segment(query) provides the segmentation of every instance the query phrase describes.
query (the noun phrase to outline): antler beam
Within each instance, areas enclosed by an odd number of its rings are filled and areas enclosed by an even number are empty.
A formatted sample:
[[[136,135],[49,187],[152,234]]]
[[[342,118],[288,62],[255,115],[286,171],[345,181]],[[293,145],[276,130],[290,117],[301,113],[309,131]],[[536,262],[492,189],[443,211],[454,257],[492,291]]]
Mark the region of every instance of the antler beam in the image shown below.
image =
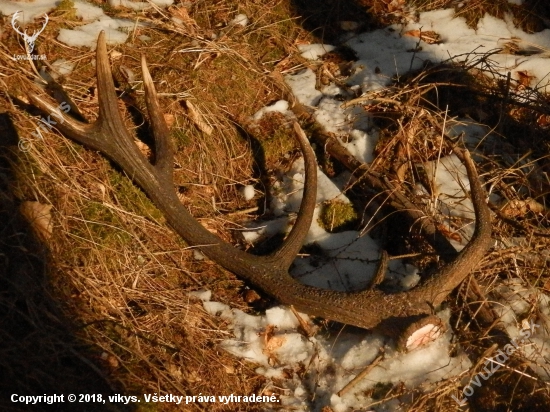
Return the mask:
[[[491,244],[491,231],[490,214],[474,163],[467,151],[457,150],[467,169],[476,218],[475,232],[470,242],[455,259],[445,266],[435,275],[413,290],[395,294],[387,294],[377,289],[348,293],[325,290],[302,284],[291,277],[288,270],[300,249],[310,227],[316,202],[316,161],[306,136],[297,123],[293,126],[305,160],[305,182],[303,199],[295,225],[281,247],[269,256],[253,256],[235,248],[209,232],[189,213],[179,200],[174,190],[172,173],[173,153],[168,130],[161,112],[154,85],[146,64],[145,57],[141,59],[146,102],[153,133],[157,161],[152,165],[139,150],[125,127],[119,110],[105,43],[105,33],[99,35],[97,51],[97,74],[99,101],[99,116],[94,124],[85,124],[66,117],[56,126],[64,135],[92,149],[99,151],[116,163],[139,185],[164,215],[171,226],[190,245],[197,246],[210,258],[222,266],[285,304],[293,305],[299,310],[309,314],[369,329],[383,322],[391,322],[395,319],[431,313],[432,307],[441,303],[447,296],[478,264]],[[31,102],[46,113],[56,112],[55,106],[41,96],[29,94]]]

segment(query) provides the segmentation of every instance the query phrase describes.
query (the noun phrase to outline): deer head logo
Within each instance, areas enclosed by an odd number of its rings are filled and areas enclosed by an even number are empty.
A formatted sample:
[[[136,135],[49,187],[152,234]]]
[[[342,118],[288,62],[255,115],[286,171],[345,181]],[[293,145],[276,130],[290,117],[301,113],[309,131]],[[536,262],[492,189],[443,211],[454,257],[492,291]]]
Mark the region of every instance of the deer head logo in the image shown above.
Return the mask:
[[[21,11],[16,11],[13,16],[11,23],[15,31],[22,36],[24,40],[27,44],[29,49],[28,52],[32,54],[35,44],[35,42],[38,36],[45,28],[48,22],[48,15],[44,13],[45,20],[41,29],[37,31],[33,31],[33,34],[29,36],[26,31],[21,31],[17,26],[17,17]]]

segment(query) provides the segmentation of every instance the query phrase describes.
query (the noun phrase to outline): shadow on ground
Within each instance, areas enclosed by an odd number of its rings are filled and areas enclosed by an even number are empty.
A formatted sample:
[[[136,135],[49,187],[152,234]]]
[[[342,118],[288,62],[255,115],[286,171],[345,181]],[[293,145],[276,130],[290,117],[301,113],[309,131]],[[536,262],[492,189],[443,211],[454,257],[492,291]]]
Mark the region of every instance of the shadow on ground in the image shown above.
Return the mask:
[[[109,381],[99,361],[99,353],[95,353],[75,336],[76,326],[71,324],[63,315],[58,302],[52,294],[48,276],[48,251],[35,235],[29,224],[19,211],[19,202],[13,192],[19,154],[17,144],[19,139],[8,113],[0,113],[0,222],[0,334],[0,411],[39,411],[46,410],[69,411],[131,411],[132,409],[94,402],[79,403],[78,394],[101,394],[103,399],[116,392],[116,384]],[[63,401],[50,406],[43,402],[32,406],[21,403],[19,395],[38,396],[45,395],[63,395]],[[74,404],[67,401],[68,394],[76,394],[77,400]],[[18,401],[13,403],[12,397]]]

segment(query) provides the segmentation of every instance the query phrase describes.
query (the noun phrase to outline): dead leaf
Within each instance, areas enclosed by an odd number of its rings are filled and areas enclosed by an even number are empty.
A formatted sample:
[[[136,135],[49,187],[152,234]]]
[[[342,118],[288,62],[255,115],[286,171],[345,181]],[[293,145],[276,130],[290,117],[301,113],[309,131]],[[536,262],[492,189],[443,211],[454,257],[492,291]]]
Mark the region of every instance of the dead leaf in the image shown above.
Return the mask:
[[[184,375],[180,367],[174,364],[170,363],[167,368],[172,377],[173,377],[178,381],[179,381],[183,380],[184,376]]]
[[[20,206],[20,212],[28,221],[37,235],[47,241],[51,236],[53,228],[53,225],[51,213],[52,205],[48,205],[33,201],[23,201]]]
[[[152,152],[149,146],[139,140],[134,140],[134,142],[138,148],[142,153],[144,155],[148,158],[150,159],[152,156]]]
[[[550,116],[545,114],[542,114],[537,118],[537,122],[538,126],[544,129],[548,128],[550,125]]]
[[[522,200],[518,199],[505,202],[501,207],[501,211],[505,216],[510,217],[516,217],[525,215],[526,213],[530,211],[536,214],[545,212],[545,208],[542,204],[531,198],[526,198],[528,199]]]
[[[433,31],[410,30],[404,33],[405,36],[414,37],[418,38],[426,43],[431,44],[437,44],[440,42],[440,38],[439,34]]]
[[[243,295],[243,299],[248,303],[253,303],[261,299],[260,295],[255,291],[251,289],[247,289],[244,293]]]
[[[169,11],[175,19],[172,20],[173,22],[186,28],[189,34],[194,35],[196,34],[199,27],[197,23],[194,19],[190,17],[188,11],[186,7],[169,7]]]
[[[103,352],[101,355],[101,359],[107,363],[111,368],[115,369],[119,367],[119,363],[117,358],[116,357],[112,355],[107,353],[108,352]]]
[[[268,340],[265,348],[263,352],[271,357],[275,355],[272,353],[281,347],[285,344],[287,340],[286,336],[275,336]]]
[[[390,13],[393,13],[398,11],[402,11],[403,7],[405,3],[405,0],[391,0],[390,2],[386,2],[387,4],[387,8]]]
[[[187,101],[184,101],[185,108],[187,109],[187,114],[190,119],[195,125],[198,129],[204,133],[209,136],[212,134],[213,128],[204,121],[202,116],[191,102]]]
[[[264,340],[264,345],[267,347],[269,340],[273,337],[275,329],[275,326],[271,325],[268,325],[265,330],[265,331],[260,333],[260,336],[263,336]]]
[[[234,375],[235,373],[235,367],[232,365],[228,365],[222,364],[224,368],[226,373],[230,375]]]
[[[120,59],[122,57],[122,53],[116,50],[112,50],[110,54],[110,57],[112,61]]]
[[[528,87],[529,87],[530,84],[532,80],[536,78],[536,76],[531,75],[529,71],[525,70],[521,71],[516,71],[517,78],[519,85],[518,84],[518,89],[522,89]]]
[[[463,240],[462,239],[459,233],[451,231],[446,225],[442,224],[438,224],[437,227],[440,232],[446,237],[457,242],[461,242]]]
[[[172,114],[164,114],[164,119],[169,130],[170,129],[171,129],[175,122],[175,116]]]

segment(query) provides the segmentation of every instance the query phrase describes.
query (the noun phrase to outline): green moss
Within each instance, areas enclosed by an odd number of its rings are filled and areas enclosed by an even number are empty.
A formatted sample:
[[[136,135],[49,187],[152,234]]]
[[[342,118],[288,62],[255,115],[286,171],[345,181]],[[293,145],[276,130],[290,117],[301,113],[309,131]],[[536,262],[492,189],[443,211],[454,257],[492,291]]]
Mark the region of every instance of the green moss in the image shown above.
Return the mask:
[[[273,135],[263,139],[263,147],[266,158],[271,160],[272,162],[280,158],[282,154],[288,153],[292,151],[296,146],[296,141],[294,137],[289,132],[285,127],[280,127],[275,130]]]
[[[357,219],[358,217],[351,203],[347,203],[340,200],[334,200],[323,203],[321,211],[318,220],[319,225],[328,232],[336,232],[348,229]]]
[[[113,171],[109,173],[109,182],[117,196],[123,208],[136,214],[161,223],[165,220],[163,215],[153,204],[141,190],[126,176],[118,172]]]
[[[178,151],[183,150],[191,144],[190,138],[187,132],[183,129],[174,129],[172,132],[173,140],[175,143],[175,150]]]
[[[77,228],[75,228],[75,233],[79,236],[86,239],[92,239],[98,248],[108,248],[117,249],[125,245],[130,242],[131,236],[126,232],[120,228],[123,223],[115,213],[109,208],[98,202],[88,201],[81,210],[85,223]]]
[[[71,0],[62,0],[57,6],[56,10],[62,12],[63,16],[66,20],[76,20],[76,10],[74,6],[74,2]]]
[[[261,145],[265,159],[267,165],[274,165],[280,162],[282,155],[293,151],[297,146],[293,131],[284,115],[278,112],[268,112],[258,121],[255,127],[255,135]]]

